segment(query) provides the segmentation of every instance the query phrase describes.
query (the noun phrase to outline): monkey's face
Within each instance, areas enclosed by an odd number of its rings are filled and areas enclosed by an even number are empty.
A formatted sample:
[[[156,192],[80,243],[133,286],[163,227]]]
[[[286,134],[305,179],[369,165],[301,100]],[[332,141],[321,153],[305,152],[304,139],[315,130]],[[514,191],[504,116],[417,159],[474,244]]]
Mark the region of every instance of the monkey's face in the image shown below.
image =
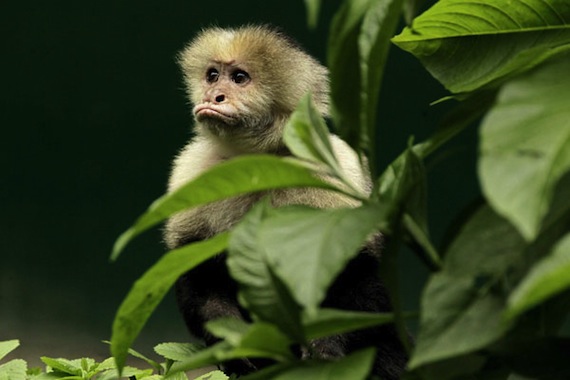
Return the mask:
[[[212,60],[205,68],[203,74],[198,83],[194,85],[193,97],[194,103],[193,113],[198,122],[217,135],[231,135],[247,133],[247,131],[271,122],[269,107],[261,93],[256,82],[256,78],[251,76],[249,68],[245,65],[237,63],[233,60],[225,62]]]

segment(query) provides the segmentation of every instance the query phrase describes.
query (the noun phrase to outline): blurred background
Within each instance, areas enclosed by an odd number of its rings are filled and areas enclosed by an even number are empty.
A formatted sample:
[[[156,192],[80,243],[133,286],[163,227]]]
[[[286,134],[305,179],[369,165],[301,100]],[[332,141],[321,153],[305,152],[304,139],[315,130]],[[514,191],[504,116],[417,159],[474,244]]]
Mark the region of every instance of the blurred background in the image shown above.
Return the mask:
[[[258,0],[204,2],[175,0],[166,2],[110,0],[88,1],[68,0],[3,2],[0,7],[1,77],[0,120],[1,129],[0,226],[0,340],[21,339],[22,346],[13,355],[37,364],[41,355],[72,358],[84,356],[108,357],[108,347],[100,341],[109,339],[114,313],[133,282],[165,252],[158,229],[144,234],[133,242],[115,264],[108,260],[114,240],[164,191],[171,159],[190,137],[191,117],[174,56],[199,29],[208,25],[235,26],[247,23],[270,23],[281,27],[324,63],[329,21],[341,0],[325,1],[318,29],[308,30],[302,0],[270,2]],[[392,161],[406,146],[410,134],[418,141],[432,133],[447,106],[428,106],[446,93],[413,57],[392,48],[379,104],[380,168]],[[440,242],[453,214],[479,193],[472,177],[474,169],[474,147],[466,141],[477,132],[470,131],[459,146],[446,157],[436,157],[430,169],[430,215],[434,240]],[[149,322],[134,348],[152,356],[152,345],[167,341],[188,341],[188,336],[170,294]],[[410,253],[402,254],[402,291],[407,309],[415,309],[427,272]]]

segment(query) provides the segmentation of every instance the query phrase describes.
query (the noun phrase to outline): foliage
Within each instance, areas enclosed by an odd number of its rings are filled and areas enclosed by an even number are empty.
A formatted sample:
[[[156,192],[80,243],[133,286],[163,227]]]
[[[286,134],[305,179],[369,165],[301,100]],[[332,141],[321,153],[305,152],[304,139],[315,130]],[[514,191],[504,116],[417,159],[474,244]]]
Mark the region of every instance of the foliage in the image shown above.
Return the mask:
[[[62,358],[41,357],[41,361],[45,364],[45,369],[37,368],[28,369],[27,363],[20,359],[14,359],[0,366],[0,379],[5,380],[113,380],[121,377],[133,380],[160,380],[166,378],[165,374],[175,361],[200,351],[200,347],[189,343],[163,343],[155,347],[155,352],[165,359],[164,363],[159,363],[129,348],[128,353],[134,357],[145,362],[151,368],[141,369],[130,366],[123,366],[120,377],[114,357],[98,362],[91,358],[83,358],[71,360]],[[20,345],[18,340],[0,342],[0,360]],[[203,377],[202,380],[225,380],[229,379],[220,371],[210,372],[210,377]],[[167,378],[174,380],[187,380],[187,376],[181,371]]]
[[[278,363],[246,379],[367,379],[374,352],[369,348],[335,362],[299,361],[290,350],[292,344],[305,345],[311,339],[393,321],[402,332],[406,323],[399,303],[397,255],[403,243],[412,246],[432,273],[422,295],[417,339],[405,377],[409,379],[557,379],[570,377],[570,363],[560,357],[570,343],[560,330],[569,315],[570,199],[570,3],[566,0],[441,0],[417,17],[413,17],[421,2],[414,0],[345,0],[332,21],[328,55],[332,89],[332,121],[341,136],[359,153],[367,153],[376,185],[370,197],[359,193],[346,182],[332,153],[324,121],[313,108],[310,97],[304,98],[286,128],[285,141],[297,158],[247,156],[221,164],[175,192],[158,199],[118,241],[112,257],[116,258],[130,239],[182,209],[249,192],[295,186],[316,187],[337,191],[363,202],[356,209],[318,210],[300,206],[273,209],[263,202],[254,208],[234,230],[210,241],[194,244],[168,254],[139,279],[124,301],[115,320],[111,346],[119,368],[123,368],[128,349],[176,276],[224,249],[228,251],[228,268],[240,287],[240,301],[254,317],[253,323],[225,319],[209,323],[206,328],[222,342],[198,352],[177,352],[169,357],[168,374],[242,357],[271,358]],[[429,140],[415,144],[412,139],[399,157],[381,172],[377,170],[376,106],[390,41],[415,56],[459,103]],[[425,161],[480,117],[478,144],[478,178],[484,198],[473,212],[459,211],[463,223],[450,229],[449,245],[431,242],[428,225]],[[387,315],[349,312],[319,308],[326,290],[371,231],[379,230],[392,241],[384,253],[382,275],[394,301],[395,312]],[[320,1],[305,0],[311,25],[317,23]],[[311,173],[324,172],[338,180],[336,186],[319,181]],[[401,15],[411,22],[399,35],[393,37]],[[17,362],[10,371],[26,372]],[[529,365],[542,360],[549,365]]]

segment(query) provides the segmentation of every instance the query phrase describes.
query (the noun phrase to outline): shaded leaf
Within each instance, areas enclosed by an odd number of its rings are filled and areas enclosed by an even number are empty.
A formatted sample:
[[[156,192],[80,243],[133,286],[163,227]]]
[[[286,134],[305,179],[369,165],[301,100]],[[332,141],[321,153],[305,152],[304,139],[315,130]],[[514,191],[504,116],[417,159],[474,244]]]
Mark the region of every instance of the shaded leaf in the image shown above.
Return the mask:
[[[360,95],[359,122],[360,134],[358,148],[363,149],[372,156],[368,157],[375,162],[375,147],[377,126],[376,121],[377,105],[385,66],[391,44],[390,40],[394,35],[402,10],[402,0],[372,0],[367,11],[364,16],[357,42],[358,46],[360,70]],[[357,96],[356,92],[351,96]],[[345,100],[348,94],[344,94]],[[351,129],[357,129],[353,125]]]
[[[567,234],[554,248],[550,254],[535,264],[528,274],[511,294],[508,300],[508,307],[506,311],[506,316],[510,319],[516,317],[525,311],[541,303],[559,293],[570,288],[570,234]]]
[[[504,303],[502,299],[496,295],[489,289],[478,291],[474,279],[467,277],[458,277],[442,272],[431,276],[422,298],[421,326],[414,352],[409,364],[409,368],[415,369],[424,365],[470,353],[482,348],[499,339],[506,331],[506,326],[501,323],[501,315]]]
[[[392,41],[399,46],[419,58],[431,74],[453,93],[469,92],[491,84],[496,85],[506,78],[530,69],[552,56],[570,48],[570,3],[566,0],[512,0],[506,5],[503,1],[475,0],[471,1],[455,0],[441,0],[413,21],[412,27],[408,27]]]
[[[306,10],[307,14],[307,23],[310,28],[314,28],[317,26],[320,10],[321,4],[321,0],[304,0]]]
[[[168,291],[179,277],[186,272],[225,249],[227,246],[228,234],[221,234],[209,240],[185,246],[167,253],[142,276],[134,285],[120,306],[113,323],[111,343],[111,351],[117,363],[117,367],[120,371],[124,365],[129,348],[142,329],[147,320]]]
[[[332,20],[329,30],[329,36],[327,54],[327,64],[330,70],[331,84],[331,113],[340,136],[354,148],[360,148],[361,129],[360,120],[360,102],[361,80],[358,45],[357,41],[359,36],[363,18],[370,6],[371,0],[353,0],[344,1]]]
[[[111,258],[116,259],[129,241],[139,234],[176,213],[188,208],[247,193],[285,187],[317,187],[326,189],[337,190],[334,186],[315,177],[309,169],[294,160],[268,155],[253,155],[240,157],[218,164],[170,194],[167,194],[153,202],[147,211],[126,231],[115,242]]]
[[[481,127],[481,140],[479,164],[479,175],[484,193],[491,206],[512,222],[527,240],[533,240],[541,229],[543,220],[549,209],[556,186],[564,174],[570,171],[570,78],[570,54],[563,58],[545,65],[525,76],[508,83],[500,92],[496,106],[489,112]]]

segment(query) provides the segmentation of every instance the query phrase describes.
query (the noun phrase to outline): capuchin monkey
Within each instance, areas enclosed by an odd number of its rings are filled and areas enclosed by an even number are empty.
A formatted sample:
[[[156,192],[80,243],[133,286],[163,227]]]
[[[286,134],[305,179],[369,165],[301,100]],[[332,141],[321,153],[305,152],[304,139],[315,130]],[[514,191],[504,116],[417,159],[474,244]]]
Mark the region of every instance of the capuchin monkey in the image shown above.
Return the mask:
[[[291,155],[282,139],[284,126],[302,97],[310,92],[319,112],[327,116],[329,89],[327,69],[306,53],[292,40],[277,30],[266,26],[248,26],[235,29],[211,28],[203,31],[178,55],[195,121],[195,135],[175,158],[168,188],[170,192],[217,164],[243,154],[262,153],[283,156]],[[164,235],[167,246],[171,249],[212,237],[235,226],[256,201],[267,196],[274,207],[298,204],[321,208],[357,207],[360,203],[343,195],[321,189],[291,188],[239,196],[184,211],[173,216],[167,222]],[[224,253],[183,275],[175,284],[178,304],[189,331],[210,345],[218,340],[203,328],[207,321],[222,317],[250,318],[237,302],[237,283],[229,276],[224,255]],[[377,276],[381,238],[379,234],[365,245],[357,257],[351,261],[331,287],[322,306],[356,311],[389,312],[391,307],[386,290]],[[373,372],[385,380],[398,379],[406,364],[407,356],[393,326],[387,325],[312,341],[310,350],[300,350],[299,356],[330,359],[339,358],[364,347],[375,346],[377,351]],[[331,134],[330,139],[335,154],[346,176],[363,192],[371,192],[371,182],[358,157],[341,139]],[[223,365],[228,372],[243,375],[267,365],[266,361],[235,360]]]

